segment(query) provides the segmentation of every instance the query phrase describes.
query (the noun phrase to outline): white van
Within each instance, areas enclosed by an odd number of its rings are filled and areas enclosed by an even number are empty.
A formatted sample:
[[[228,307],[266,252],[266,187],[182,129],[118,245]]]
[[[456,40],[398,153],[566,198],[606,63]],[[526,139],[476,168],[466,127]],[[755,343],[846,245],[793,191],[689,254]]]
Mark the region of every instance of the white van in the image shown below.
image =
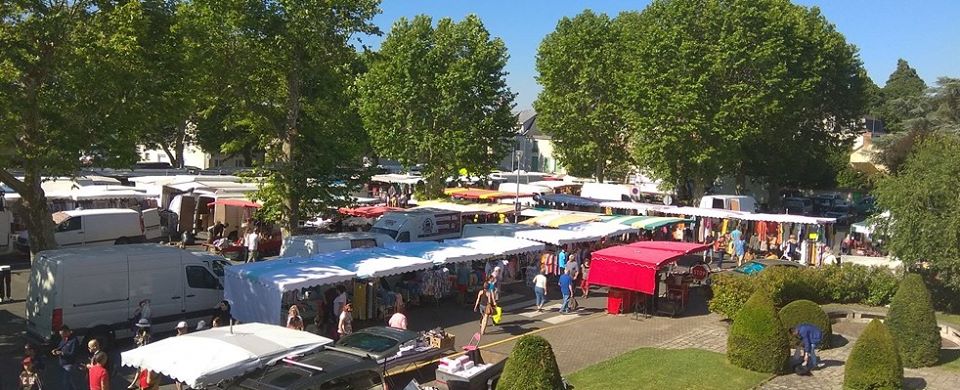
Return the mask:
[[[751,196],[741,195],[706,195],[701,198],[699,207],[704,208],[723,209],[735,211],[740,211],[753,213],[757,211],[755,198]]]
[[[145,241],[145,233],[141,213],[132,209],[120,208],[116,209],[98,209],[74,210],[54,213],[53,218],[56,225],[54,234],[57,244],[61,247],[111,245],[119,244],[140,243]],[[26,232],[18,233],[17,248],[24,252],[29,250],[29,240]],[[157,238],[159,236],[159,222],[156,227]]]
[[[375,224],[369,232],[383,234],[392,238],[397,242],[431,241],[461,237],[461,213],[453,211],[431,208],[419,208],[415,209],[385,213]]]
[[[284,239],[280,252],[280,257],[288,257],[305,256],[357,248],[380,247],[385,247],[386,244],[396,242],[393,238],[383,234],[362,232],[347,232],[343,233],[336,233],[292,236]]]
[[[222,282],[216,275],[216,268],[225,264],[221,257],[201,252],[191,252],[174,247],[155,244],[137,244],[105,247],[93,247],[51,250],[38,253],[28,280],[26,304],[27,333],[33,338],[49,341],[62,325],[67,325],[80,334],[105,339],[132,337],[131,322],[141,301],[150,299],[152,332],[173,330],[179,321],[206,318],[211,315],[215,306],[224,296]]]

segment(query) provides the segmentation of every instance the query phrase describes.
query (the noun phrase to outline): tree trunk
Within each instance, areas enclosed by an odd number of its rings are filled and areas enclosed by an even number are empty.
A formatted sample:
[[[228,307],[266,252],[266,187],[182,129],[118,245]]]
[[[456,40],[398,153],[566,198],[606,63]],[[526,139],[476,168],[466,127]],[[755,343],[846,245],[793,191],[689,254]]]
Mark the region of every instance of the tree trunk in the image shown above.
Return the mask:
[[[771,211],[776,210],[781,206],[781,199],[780,194],[781,186],[777,183],[773,182],[769,182],[767,185],[768,192],[767,211]]]
[[[159,145],[163,151],[167,156],[170,163],[173,168],[179,168],[182,166],[177,165],[177,156],[172,149],[168,146],[164,144]]]
[[[170,160],[175,162],[175,167],[181,169],[185,167],[184,156],[185,145],[187,126],[188,122],[184,121],[177,130],[178,132],[173,146],[175,154],[175,160]]]
[[[736,174],[735,181],[735,195],[743,195],[745,191],[746,187],[746,175],[741,172]]]
[[[0,180],[16,191],[21,197],[20,204],[16,209],[20,217],[25,223],[29,239],[31,262],[37,253],[44,250],[57,249],[54,233],[55,227],[49,211],[47,200],[41,186],[42,178],[37,168],[26,168],[24,181],[18,180],[5,170],[0,170]]]
[[[692,180],[693,183],[691,193],[691,203],[693,206],[697,206],[700,200],[704,195],[706,191],[706,181],[701,177],[697,177]]]
[[[300,199],[293,187],[303,183],[297,183],[295,178],[300,176],[293,173],[295,163],[297,156],[297,146],[299,131],[299,120],[301,89],[301,78],[299,62],[299,56],[295,56],[293,67],[287,77],[287,86],[288,90],[286,128],[281,149],[283,165],[281,175],[286,175],[284,186],[286,193],[283,200],[283,207],[286,215],[281,225],[282,237],[291,237],[299,226]]]
[[[603,183],[604,181],[604,170],[605,162],[603,157],[598,157],[598,159],[596,163],[595,172],[595,176],[597,180],[598,183]]]

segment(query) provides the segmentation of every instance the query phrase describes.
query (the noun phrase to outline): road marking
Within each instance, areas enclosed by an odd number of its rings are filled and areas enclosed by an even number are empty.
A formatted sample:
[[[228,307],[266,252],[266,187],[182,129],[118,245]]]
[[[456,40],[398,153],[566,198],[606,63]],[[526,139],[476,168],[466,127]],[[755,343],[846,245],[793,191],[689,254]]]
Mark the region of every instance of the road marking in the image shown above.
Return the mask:
[[[527,318],[532,318],[558,310],[562,304],[558,303],[548,306],[544,306],[544,311],[540,312],[533,310],[517,314]]]
[[[578,318],[584,317],[583,315],[573,314],[558,314],[552,317],[546,318],[540,321],[556,325],[573,319]]]
[[[505,306],[501,306],[504,312],[511,312],[535,304],[535,300],[527,300]]]

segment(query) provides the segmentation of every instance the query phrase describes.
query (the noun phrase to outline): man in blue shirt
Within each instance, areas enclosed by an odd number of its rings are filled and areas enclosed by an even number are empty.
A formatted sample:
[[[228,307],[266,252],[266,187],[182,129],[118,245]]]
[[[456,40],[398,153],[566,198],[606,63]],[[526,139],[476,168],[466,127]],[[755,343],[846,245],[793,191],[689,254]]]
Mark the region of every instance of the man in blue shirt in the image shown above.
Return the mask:
[[[573,293],[573,281],[570,275],[564,270],[562,275],[559,278],[559,286],[563,299],[562,305],[560,309],[560,313],[565,314],[569,313],[569,305],[570,299]]]
[[[822,338],[822,332],[817,326],[807,323],[801,323],[791,329],[791,334],[797,337],[801,340],[801,345],[804,351],[803,364],[807,366],[808,370],[812,370],[817,367],[818,361],[816,353],[816,348]]]
[[[561,247],[557,257],[558,259],[558,263],[559,269],[563,270],[564,269],[566,268],[567,258],[567,254],[564,249],[565,248]]]
[[[74,377],[76,373],[76,365],[79,357],[77,347],[78,343],[77,339],[73,336],[72,332],[68,326],[62,325],[60,332],[61,340],[58,346],[52,353],[59,358],[59,363],[64,372],[63,373],[64,389],[69,390],[77,389],[74,383]]]

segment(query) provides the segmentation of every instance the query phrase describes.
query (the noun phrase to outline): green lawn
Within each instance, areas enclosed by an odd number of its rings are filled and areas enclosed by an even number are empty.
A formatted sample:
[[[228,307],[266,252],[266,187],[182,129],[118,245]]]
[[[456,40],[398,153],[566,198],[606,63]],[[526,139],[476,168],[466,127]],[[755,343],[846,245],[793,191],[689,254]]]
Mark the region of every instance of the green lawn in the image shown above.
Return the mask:
[[[938,312],[936,314],[939,321],[945,322],[953,325],[960,328],[960,315]]]
[[[717,353],[696,349],[671,350],[648,348],[641,348],[606,361],[588,367],[574,373],[567,378],[573,384],[576,390],[645,389],[716,389],[720,390],[727,389],[736,390],[752,388],[771,376],[766,374],[756,373],[728,364],[724,355]]]

